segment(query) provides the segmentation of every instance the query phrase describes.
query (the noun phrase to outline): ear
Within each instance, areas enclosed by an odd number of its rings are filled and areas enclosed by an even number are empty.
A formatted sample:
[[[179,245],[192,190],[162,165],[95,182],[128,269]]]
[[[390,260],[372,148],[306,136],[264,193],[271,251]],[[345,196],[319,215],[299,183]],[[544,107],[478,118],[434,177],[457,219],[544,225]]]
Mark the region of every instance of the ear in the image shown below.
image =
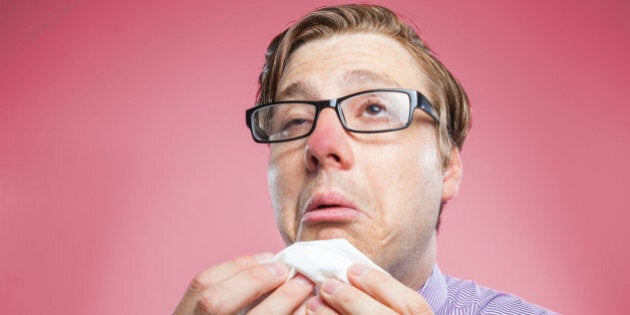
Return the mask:
[[[442,201],[446,202],[456,196],[459,190],[460,183],[463,173],[463,167],[458,147],[454,147],[451,151],[449,157],[448,164],[444,170],[443,175],[442,197]]]

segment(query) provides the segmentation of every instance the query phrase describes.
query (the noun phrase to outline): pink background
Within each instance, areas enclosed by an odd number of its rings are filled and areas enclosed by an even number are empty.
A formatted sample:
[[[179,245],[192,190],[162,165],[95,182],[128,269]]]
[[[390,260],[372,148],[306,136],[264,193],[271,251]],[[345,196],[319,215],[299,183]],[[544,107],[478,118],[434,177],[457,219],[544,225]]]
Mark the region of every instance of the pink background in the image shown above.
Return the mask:
[[[237,255],[282,249],[282,244],[273,224],[266,180],[267,147],[254,144],[244,124],[244,110],[253,104],[265,47],[273,36],[309,10],[334,1],[230,1],[223,5],[209,1],[94,1],[34,1],[0,0],[0,305],[6,314],[170,314],[194,273]],[[463,152],[465,173],[461,194],[447,209],[439,238],[439,263],[444,272],[512,293],[566,314],[621,314],[630,283],[627,180],[630,169],[630,109],[627,96],[630,68],[628,1],[419,1],[386,2],[413,20],[431,46],[468,89],[474,108],[474,127]]]

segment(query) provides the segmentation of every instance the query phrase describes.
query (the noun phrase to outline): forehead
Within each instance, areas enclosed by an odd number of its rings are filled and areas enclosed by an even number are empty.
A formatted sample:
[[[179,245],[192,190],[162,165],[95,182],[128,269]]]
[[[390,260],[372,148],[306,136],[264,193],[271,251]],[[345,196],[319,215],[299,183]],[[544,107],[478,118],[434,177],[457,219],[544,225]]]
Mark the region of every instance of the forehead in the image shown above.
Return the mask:
[[[406,47],[394,39],[385,35],[369,33],[336,34],[330,38],[313,40],[301,46],[291,55],[280,79],[277,92],[277,99],[308,98],[334,98],[367,89],[393,87],[414,89],[425,93],[426,77],[419,63]]]

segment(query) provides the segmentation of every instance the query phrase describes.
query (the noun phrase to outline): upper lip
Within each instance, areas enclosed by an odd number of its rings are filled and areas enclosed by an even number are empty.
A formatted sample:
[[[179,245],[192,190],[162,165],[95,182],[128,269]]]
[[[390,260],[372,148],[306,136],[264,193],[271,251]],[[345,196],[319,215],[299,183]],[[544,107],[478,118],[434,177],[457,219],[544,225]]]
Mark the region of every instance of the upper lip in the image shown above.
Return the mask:
[[[307,202],[305,210],[305,213],[311,211],[316,210],[323,207],[342,207],[347,208],[356,209],[356,206],[345,197],[341,194],[334,192],[321,192],[313,195]]]

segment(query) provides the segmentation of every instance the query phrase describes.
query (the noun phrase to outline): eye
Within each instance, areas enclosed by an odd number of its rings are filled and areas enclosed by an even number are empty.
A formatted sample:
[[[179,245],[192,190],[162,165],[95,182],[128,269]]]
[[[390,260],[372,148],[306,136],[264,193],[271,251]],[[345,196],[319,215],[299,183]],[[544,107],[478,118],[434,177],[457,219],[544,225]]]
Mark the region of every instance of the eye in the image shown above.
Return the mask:
[[[271,122],[269,134],[283,134],[292,135],[304,132],[304,130],[310,130],[315,113],[315,109],[313,106],[300,104],[282,104],[274,107],[275,111]]]
[[[365,108],[365,114],[369,115],[370,116],[377,116],[386,112],[386,110],[385,106],[375,103],[374,103],[367,105]]]
[[[301,118],[294,118],[296,119],[292,119],[284,123],[282,130],[285,130],[293,128],[298,128],[303,125],[307,124],[309,122],[305,119]]]
[[[287,138],[296,137],[305,134],[309,132],[312,126],[312,119],[309,117],[292,117],[294,118],[287,117],[287,119],[282,121],[280,125],[280,129],[274,133],[275,136],[281,138]]]
[[[403,126],[409,116],[409,100],[406,94],[393,91],[384,91],[368,91],[354,95],[346,99],[342,100],[341,107],[344,121],[347,127],[351,130],[357,131],[376,132],[382,130],[392,130]]]
[[[368,101],[370,102],[365,102],[361,109],[358,113],[358,117],[373,118],[379,118],[388,115],[388,106],[379,101]]]

